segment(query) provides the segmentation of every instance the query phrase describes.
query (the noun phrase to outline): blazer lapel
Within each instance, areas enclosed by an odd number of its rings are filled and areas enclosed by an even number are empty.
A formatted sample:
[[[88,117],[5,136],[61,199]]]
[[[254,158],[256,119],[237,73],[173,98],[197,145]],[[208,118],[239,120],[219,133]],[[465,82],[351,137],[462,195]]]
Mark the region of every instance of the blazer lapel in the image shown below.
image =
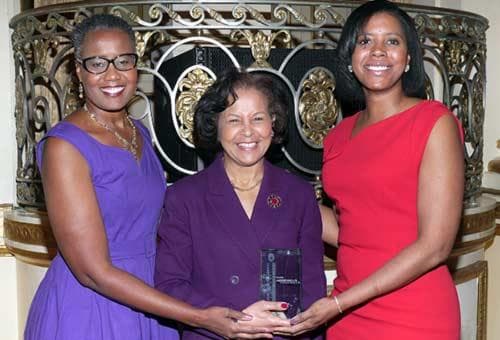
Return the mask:
[[[283,188],[280,184],[280,178],[275,168],[267,161],[265,161],[264,176],[262,184],[255,205],[252,218],[252,224],[260,241],[261,242],[265,240],[270,232],[274,229],[278,221],[283,215],[284,209],[283,204],[287,202],[283,202],[284,195]]]
[[[218,157],[207,170],[209,191],[207,194],[209,203],[218,219],[218,226],[214,226],[226,233],[229,237],[241,250],[250,263],[255,269],[259,270],[260,266],[260,253],[255,251],[259,248],[259,240],[255,231],[247,217],[230,183],[222,163],[222,158]]]

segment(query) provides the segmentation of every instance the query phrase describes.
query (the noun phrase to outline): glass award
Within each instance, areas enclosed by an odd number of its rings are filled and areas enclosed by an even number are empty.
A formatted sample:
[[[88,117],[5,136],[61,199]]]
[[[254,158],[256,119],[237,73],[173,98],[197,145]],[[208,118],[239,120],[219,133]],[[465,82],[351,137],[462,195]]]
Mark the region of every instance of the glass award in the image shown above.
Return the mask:
[[[290,305],[285,312],[286,318],[291,318],[301,311],[301,253],[300,249],[261,249],[261,266],[260,289],[260,298],[269,301],[281,301],[286,302]]]

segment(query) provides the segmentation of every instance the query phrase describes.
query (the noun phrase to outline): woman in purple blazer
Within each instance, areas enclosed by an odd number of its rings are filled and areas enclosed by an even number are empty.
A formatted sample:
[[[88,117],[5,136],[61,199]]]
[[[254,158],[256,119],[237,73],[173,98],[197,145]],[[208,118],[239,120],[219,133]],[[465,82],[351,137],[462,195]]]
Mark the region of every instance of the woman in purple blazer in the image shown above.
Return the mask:
[[[277,85],[270,76],[230,69],[221,76],[198,102],[195,115],[195,142],[199,148],[221,151],[210,166],[197,174],[180,180],[170,187],[165,198],[163,215],[160,223],[155,278],[155,285],[159,289],[196,306],[222,305],[249,313],[267,323],[273,316],[263,303],[252,304],[259,299],[260,273],[260,250],[264,248],[300,248],[302,256],[302,308],[306,308],[316,300],[326,295],[323,265],[323,244],[321,238],[321,218],[313,190],[309,183],[269,163],[264,157],[272,143],[281,143],[286,132],[287,112],[287,98],[283,88]],[[199,329],[185,328],[182,335],[184,339],[217,338],[217,335]],[[310,336],[322,334],[320,329]]]

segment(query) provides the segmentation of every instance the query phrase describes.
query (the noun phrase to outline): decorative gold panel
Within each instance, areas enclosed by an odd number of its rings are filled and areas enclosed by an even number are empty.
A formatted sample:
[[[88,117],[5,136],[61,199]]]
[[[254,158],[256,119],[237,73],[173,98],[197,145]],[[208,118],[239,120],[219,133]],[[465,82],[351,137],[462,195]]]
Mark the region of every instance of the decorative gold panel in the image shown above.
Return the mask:
[[[285,30],[281,30],[271,34],[267,35],[261,31],[253,32],[249,30],[244,30],[240,31],[234,31],[231,35],[231,40],[236,41],[241,37],[239,36],[244,36],[248,42],[250,46],[253,58],[256,59],[254,63],[250,65],[250,67],[257,68],[271,68],[271,65],[266,61],[269,57],[270,53],[273,43],[278,37],[283,36],[281,41],[285,46],[290,47],[291,37],[290,33]]]
[[[208,88],[210,86],[214,83],[214,79],[212,79],[208,73],[201,69],[197,68],[188,73],[185,78],[181,80],[179,88],[180,92],[176,102],[176,112],[179,125],[179,130],[182,137],[186,139],[191,143],[193,143],[193,136],[192,136],[194,125],[194,110],[198,101]]]
[[[337,121],[339,110],[339,106],[334,96],[333,92],[335,88],[335,81],[331,75],[324,70],[320,69],[314,69],[304,81],[302,85],[302,92],[299,101],[299,112],[301,120],[303,133],[312,144],[318,147],[322,147],[324,138]]]

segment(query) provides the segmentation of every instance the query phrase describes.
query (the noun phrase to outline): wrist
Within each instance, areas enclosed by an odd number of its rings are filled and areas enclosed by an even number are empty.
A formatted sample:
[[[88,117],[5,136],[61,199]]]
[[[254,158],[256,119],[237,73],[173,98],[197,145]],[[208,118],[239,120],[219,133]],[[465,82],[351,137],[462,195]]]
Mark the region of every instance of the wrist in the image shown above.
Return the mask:
[[[192,309],[189,314],[189,316],[185,322],[188,325],[197,328],[206,328],[208,317],[206,310],[198,308],[192,308]]]
[[[337,295],[334,295],[332,298],[333,302],[336,306],[336,308],[338,312],[338,314],[343,314],[343,309],[341,303],[338,298]]]

